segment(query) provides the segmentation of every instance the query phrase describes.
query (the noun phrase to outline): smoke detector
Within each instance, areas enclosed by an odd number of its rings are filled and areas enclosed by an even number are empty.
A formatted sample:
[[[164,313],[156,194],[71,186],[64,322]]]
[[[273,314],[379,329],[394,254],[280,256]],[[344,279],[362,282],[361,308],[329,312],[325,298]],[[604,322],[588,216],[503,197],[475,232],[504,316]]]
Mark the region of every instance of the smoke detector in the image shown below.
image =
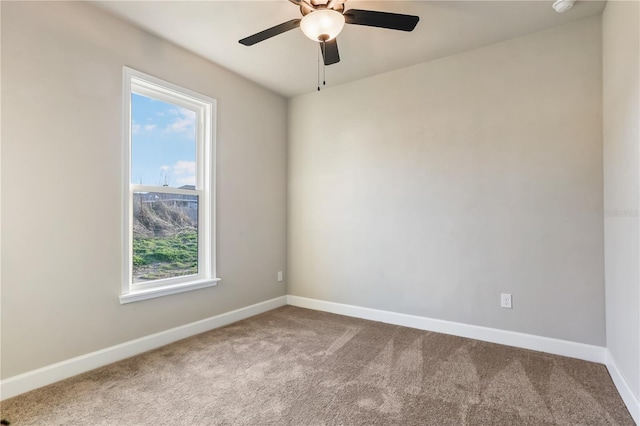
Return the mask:
[[[568,10],[572,7],[576,0],[556,0],[553,4],[552,6],[557,13],[562,13]]]

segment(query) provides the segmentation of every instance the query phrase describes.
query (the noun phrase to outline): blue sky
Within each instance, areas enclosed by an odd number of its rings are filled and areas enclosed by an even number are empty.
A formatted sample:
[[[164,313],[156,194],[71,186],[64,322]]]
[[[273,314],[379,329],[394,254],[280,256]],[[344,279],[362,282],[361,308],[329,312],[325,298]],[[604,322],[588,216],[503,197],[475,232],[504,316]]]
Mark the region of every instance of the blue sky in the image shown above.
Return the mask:
[[[195,112],[178,106],[144,96],[132,93],[131,113],[132,117],[131,142],[131,180],[133,184],[160,186],[166,183],[172,187],[179,187],[183,185],[195,185],[196,144],[195,133]]]

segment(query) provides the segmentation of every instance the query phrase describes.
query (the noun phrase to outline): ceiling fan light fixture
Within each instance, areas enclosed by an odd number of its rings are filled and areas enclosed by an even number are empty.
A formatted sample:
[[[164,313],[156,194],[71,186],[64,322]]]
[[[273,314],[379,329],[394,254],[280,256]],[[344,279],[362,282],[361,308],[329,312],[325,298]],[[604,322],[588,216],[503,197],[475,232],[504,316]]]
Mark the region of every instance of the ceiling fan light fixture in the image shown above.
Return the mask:
[[[320,9],[305,15],[300,23],[300,27],[303,33],[310,39],[317,42],[320,41],[328,41],[334,39],[341,31],[345,24],[345,18],[343,14],[334,10],[328,9]]]
[[[576,0],[556,0],[553,4],[552,6],[557,13],[562,13],[568,10],[574,5],[575,1]]]

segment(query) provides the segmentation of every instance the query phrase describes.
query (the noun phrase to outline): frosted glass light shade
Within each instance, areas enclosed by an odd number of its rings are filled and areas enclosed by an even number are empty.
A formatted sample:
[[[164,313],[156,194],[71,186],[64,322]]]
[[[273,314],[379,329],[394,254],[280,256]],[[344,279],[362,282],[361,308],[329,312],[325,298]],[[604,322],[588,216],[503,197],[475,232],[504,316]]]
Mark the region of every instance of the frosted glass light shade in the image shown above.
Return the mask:
[[[568,10],[572,7],[575,2],[575,0],[556,0],[553,4],[552,6],[557,13],[562,13]]]
[[[328,36],[325,41],[333,39],[340,33],[343,28],[345,23],[345,19],[342,13],[329,9],[322,9],[320,10],[316,10],[304,16],[300,24],[302,32],[310,39],[317,42],[323,35]]]

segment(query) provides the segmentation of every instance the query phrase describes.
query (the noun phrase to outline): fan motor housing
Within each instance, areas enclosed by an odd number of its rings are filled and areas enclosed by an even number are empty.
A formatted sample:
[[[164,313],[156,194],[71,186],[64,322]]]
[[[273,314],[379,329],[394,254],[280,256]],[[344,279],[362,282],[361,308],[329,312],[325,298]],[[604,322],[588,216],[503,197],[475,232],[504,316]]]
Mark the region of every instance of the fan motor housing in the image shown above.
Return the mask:
[[[305,16],[315,10],[327,9],[327,4],[322,4],[314,5],[314,9],[312,9],[309,5],[304,2],[300,2],[300,10],[302,15]],[[341,13],[345,12],[344,11],[344,3],[336,2],[337,4],[333,7],[331,9]]]

